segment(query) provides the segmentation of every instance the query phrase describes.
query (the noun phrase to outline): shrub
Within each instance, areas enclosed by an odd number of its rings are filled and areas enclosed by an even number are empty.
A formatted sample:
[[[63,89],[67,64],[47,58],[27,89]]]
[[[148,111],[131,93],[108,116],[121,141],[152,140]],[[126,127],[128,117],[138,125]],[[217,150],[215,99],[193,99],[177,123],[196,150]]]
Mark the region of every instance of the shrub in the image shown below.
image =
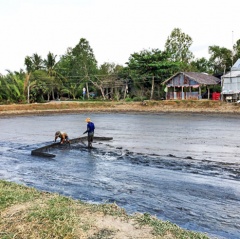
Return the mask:
[[[128,97],[129,98],[125,98],[125,101],[128,102],[134,101],[132,99]]]

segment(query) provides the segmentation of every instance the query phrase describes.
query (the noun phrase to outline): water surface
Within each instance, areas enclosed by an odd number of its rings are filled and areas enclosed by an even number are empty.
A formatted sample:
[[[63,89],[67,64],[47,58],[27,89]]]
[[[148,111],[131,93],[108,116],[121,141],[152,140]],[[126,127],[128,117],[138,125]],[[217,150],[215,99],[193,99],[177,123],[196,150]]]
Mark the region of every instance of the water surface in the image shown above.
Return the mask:
[[[240,162],[239,158],[240,150],[239,144],[240,126],[239,117],[234,115],[176,114],[93,114],[89,115],[77,114],[41,116],[32,116],[4,117],[0,118],[0,130],[1,134],[0,145],[0,178],[51,192],[55,192],[93,203],[114,202],[126,209],[128,213],[145,212],[155,215],[160,219],[167,220],[187,229],[208,233],[211,237],[235,239],[240,237]],[[94,149],[90,151],[85,148],[83,144],[73,145],[69,148],[64,146],[50,151],[57,156],[53,159],[31,156],[31,150],[44,146],[53,142],[55,132],[59,130],[66,131],[71,138],[81,137],[86,128],[85,118],[90,116],[96,127],[95,136],[102,136],[113,137],[113,141],[94,142]]]

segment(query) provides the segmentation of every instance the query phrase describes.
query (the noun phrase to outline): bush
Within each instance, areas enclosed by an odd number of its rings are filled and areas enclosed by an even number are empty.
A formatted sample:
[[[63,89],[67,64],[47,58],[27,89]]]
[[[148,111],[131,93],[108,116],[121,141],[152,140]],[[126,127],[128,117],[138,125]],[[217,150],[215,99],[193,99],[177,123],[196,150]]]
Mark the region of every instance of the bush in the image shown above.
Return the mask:
[[[129,98],[125,98],[125,101],[128,102],[134,101],[132,99],[128,97]]]
[[[147,100],[149,98],[145,97],[135,97],[134,96],[133,101],[140,101]]]

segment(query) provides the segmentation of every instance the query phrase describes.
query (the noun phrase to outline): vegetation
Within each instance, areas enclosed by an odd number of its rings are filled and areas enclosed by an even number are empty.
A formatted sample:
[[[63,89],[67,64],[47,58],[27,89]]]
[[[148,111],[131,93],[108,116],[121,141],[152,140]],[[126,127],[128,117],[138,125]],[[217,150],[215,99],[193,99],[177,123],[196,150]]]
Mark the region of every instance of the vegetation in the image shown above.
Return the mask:
[[[127,215],[126,212],[115,204],[89,204],[56,194],[52,194],[45,192],[41,192],[31,188],[0,180],[0,208],[1,212],[0,227],[0,238],[5,239],[42,238],[46,239],[51,238],[61,238],[70,239],[85,238],[89,239],[118,238],[144,238],[148,239],[153,238],[184,238],[207,239],[208,237],[204,234],[184,230],[176,225],[169,222],[163,222],[148,214]]]
[[[151,89],[150,94],[150,100],[152,100],[154,96],[155,81],[157,81],[159,88],[161,82],[166,78],[170,77],[174,73],[180,70],[179,62],[171,61],[170,56],[168,52],[163,52],[157,49],[150,51],[145,50],[139,53],[135,53],[130,56],[129,60],[128,65],[130,72],[130,76],[133,81],[135,86],[137,86],[138,91],[142,97],[146,96],[146,91],[147,93],[149,88]],[[163,92],[161,88],[158,91],[158,99],[164,96],[160,94]],[[136,93],[135,97],[139,97],[139,93]],[[164,74],[164,78],[162,77]]]
[[[122,66],[107,62],[99,66],[95,57],[94,52],[89,43],[86,39],[81,38],[75,47],[69,47],[63,55],[59,56],[59,60],[57,61],[57,56],[49,52],[44,60],[36,52],[31,56],[26,56],[24,60],[26,69],[12,72],[9,70],[6,76],[0,76],[0,102],[5,104],[12,103],[24,103],[43,102],[61,99],[84,100],[82,93],[83,88],[86,88],[87,100],[93,98],[103,100],[109,99],[113,100],[128,99],[140,100],[149,99],[161,99],[165,93],[161,83],[172,75],[180,71],[187,71],[202,72],[213,74],[218,77],[228,71],[232,65],[240,56],[240,39],[237,41],[232,50],[222,47],[214,45],[209,47],[210,59],[202,58],[196,60],[190,49],[193,42],[192,38],[187,34],[183,32],[179,28],[175,28],[168,37],[165,44],[164,50],[156,49],[143,50],[139,52],[135,52],[130,55],[126,66]]]
[[[192,51],[191,53],[190,48],[193,42],[191,37],[188,35],[182,32],[180,28],[175,28],[171,33],[167,40],[165,44],[165,51],[169,53],[171,60],[175,62],[179,62],[181,65],[181,69],[184,71],[188,70],[191,63],[194,57]]]

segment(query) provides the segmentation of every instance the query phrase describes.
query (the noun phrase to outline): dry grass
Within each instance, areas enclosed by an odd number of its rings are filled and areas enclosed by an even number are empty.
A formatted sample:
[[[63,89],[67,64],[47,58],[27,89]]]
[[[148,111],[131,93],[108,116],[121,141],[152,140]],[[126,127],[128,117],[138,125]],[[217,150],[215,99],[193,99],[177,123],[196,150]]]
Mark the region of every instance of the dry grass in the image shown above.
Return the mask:
[[[155,101],[133,102],[117,101],[119,102],[111,101],[96,101],[66,102],[68,101],[58,102],[58,101],[46,103],[26,104],[22,104],[0,105],[0,115],[10,115],[33,114],[42,114],[76,112],[151,112],[155,113],[162,112],[181,112],[212,113],[231,113],[240,114],[240,104],[234,103],[228,103],[220,101],[204,100],[174,100],[176,101],[170,100],[172,101]]]

